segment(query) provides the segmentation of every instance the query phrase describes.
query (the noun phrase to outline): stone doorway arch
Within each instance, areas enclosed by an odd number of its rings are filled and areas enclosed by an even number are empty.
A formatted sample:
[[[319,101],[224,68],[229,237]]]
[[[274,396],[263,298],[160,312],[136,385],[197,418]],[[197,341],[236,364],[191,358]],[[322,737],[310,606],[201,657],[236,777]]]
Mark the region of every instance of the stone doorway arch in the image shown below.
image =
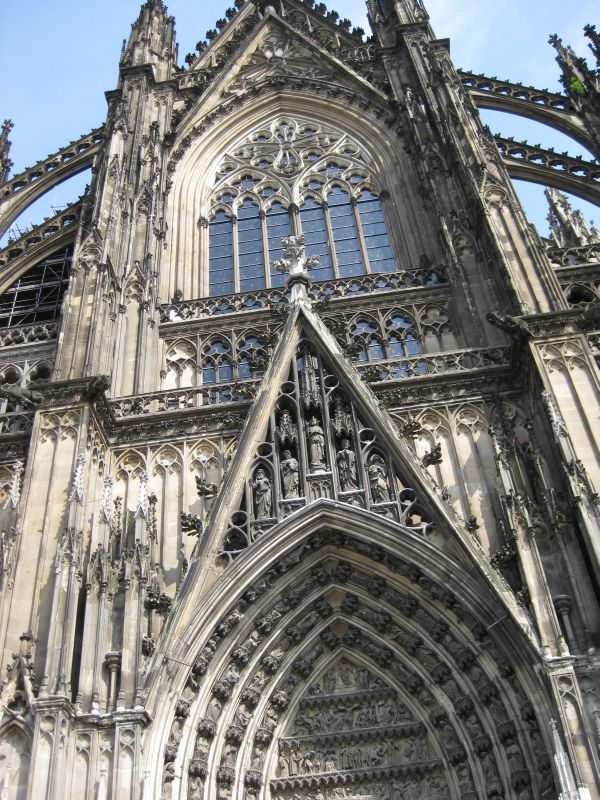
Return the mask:
[[[155,675],[149,698],[159,699],[158,686],[170,687],[168,709],[164,690],[148,752],[158,797],[246,800],[302,800],[315,797],[390,800],[509,798],[513,800],[554,797],[556,792],[549,754],[552,704],[547,690],[529,666],[534,642],[527,638],[474,565],[461,564],[432,547],[425,538],[386,519],[329,501],[319,501],[276,527],[248,549],[214,585],[202,610],[207,622],[181,637],[191,643],[186,658],[166,659],[162,677]],[[170,730],[168,740],[160,739],[160,730]]]

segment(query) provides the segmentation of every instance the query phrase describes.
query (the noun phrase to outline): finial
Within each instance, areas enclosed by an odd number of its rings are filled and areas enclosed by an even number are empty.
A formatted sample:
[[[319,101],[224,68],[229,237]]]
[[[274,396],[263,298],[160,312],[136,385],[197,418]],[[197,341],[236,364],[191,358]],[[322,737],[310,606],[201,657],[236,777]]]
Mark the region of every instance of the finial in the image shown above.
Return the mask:
[[[274,268],[281,273],[287,273],[286,286],[292,293],[292,302],[300,300],[308,302],[308,295],[306,289],[310,284],[309,271],[320,263],[320,256],[306,256],[305,251],[305,241],[304,236],[290,236],[281,239],[283,253],[284,257],[273,264]]]

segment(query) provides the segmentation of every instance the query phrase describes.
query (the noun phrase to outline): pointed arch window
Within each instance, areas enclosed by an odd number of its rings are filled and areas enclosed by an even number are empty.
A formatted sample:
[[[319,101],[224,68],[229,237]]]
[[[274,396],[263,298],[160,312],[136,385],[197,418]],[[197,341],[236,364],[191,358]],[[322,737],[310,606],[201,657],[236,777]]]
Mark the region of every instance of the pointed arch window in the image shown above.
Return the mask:
[[[223,340],[217,339],[206,346],[203,352],[202,365],[202,381],[204,385],[230,381],[233,377],[233,373],[231,355],[231,348],[228,342]]]
[[[397,269],[389,236],[384,217],[380,198],[367,189],[364,189],[358,198],[357,205],[361,228],[364,239],[366,252],[371,272],[375,273],[384,272],[392,272]]]
[[[329,212],[337,262],[337,272],[339,277],[350,277],[365,274],[365,262],[354,207],[350,193],[337,185],[328,196]]]
[[[308,254],[320,256],[320,265],[311,273],[314,281],[353,277],[367,273],[390,272],[397,269],[375,177],[370,174],[372,159],[358,142],[347,134],[310,121],[283,117],[275,120],[267,127],[253,132],[223,159],[216,175],[215,201],[218,205],[209,227],[209,284],[211,296],[282,286],[285,278],[272,269],[273,263],[281,258],[281,237],[304,234]],[[298,203],[299,213],[291,214],[292,203]]]

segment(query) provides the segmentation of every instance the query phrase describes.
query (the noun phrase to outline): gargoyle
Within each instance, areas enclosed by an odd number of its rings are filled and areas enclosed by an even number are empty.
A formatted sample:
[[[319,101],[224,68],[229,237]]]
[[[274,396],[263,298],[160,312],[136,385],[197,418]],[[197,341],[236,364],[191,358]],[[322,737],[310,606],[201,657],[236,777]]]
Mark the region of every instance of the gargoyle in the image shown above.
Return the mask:
[[[486,316],[487,321],[506,333],[514,340],[519,343],[523,343],[531,338],[533,334],[528,324],[522,318],[509,315],[500,315],[494,312],[490,312]]]
[[[421,462],[424,467],[428,467],[437,464],[441,463],[443,459],[441,449],[441,445],[439,442],[432,450],[428,452],[422,457]]]
[[[21,387],[10,384],[2,384],[0,387],[0,396],[29,407],[38,407],[44,400],[44,395],[39,391],[26,387]]]
[[[110,380],[109,376],[103,375],[98,375],[91,378],[88,386],[83,395],[83,399],[93,402],[104,392],[110,387]]]

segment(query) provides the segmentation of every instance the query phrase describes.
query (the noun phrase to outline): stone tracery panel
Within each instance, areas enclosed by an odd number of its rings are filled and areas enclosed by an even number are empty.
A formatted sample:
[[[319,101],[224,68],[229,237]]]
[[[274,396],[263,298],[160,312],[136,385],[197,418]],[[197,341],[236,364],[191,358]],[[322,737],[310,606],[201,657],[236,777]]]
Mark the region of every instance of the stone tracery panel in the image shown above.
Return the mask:
[[[209,295],[214,296],[283,285],[283,278],[272,266],[281,256],[281,238],[302,231],[312,253],[320,255],[320,263],[313,273],[314,280],[349,277],[367,272],[394,272],[396,267],[375,179],[369,165],[373,159],[356,140],[339,130],[302,118],[280,117],[252,133],[223,158],[217,169],[210,220],[202,222],[209,230]]]
[[[329,372],[321,357],[316,355],[308,341],[303,341],[299,348],[270,420],[268,437],[257,449],[237,512],[232,516],[221,553],[228,559],[234,558],[267,530],[292,513],[320,498],[330,498],[386,516],[423,534],[428,524],[420,509],[415,491],[405,484],[376,433],[364,424],[353,405],[346,397],[336,377]]]

